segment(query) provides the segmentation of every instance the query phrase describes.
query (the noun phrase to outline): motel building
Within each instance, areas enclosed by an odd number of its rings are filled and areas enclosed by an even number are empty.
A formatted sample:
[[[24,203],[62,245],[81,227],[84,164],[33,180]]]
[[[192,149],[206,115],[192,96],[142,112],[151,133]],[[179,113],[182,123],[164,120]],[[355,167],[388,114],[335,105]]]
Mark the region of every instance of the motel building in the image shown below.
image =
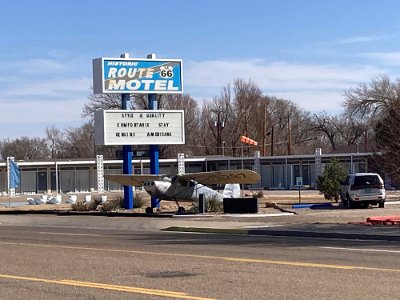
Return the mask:
[[[332,158],[336,158],[349,172],[369,172],[369,161],[374,153],[316,154],[314,155],[267,156],[263,157],[256,156],[252,157],[233,157],[221,156],[188,158],[184,158],[184,168],[186,173],[236,169],[250,169],[260,173],[261,177],[261,183],[247,186],[244,188],[261,189],[291,189],[296,188],[296,180],[301,176],[304,188],[316,189],[316,174],[323,172],[325,165],[329,164]],[[76,193],[89,193],[98,191],[98,161],[94,159],[89,159],[30,161],[16,161],[20,170],[20,185],[14,190],[17,195],[37,194]],[[178,158],[159,160],[159,174],[178,174]],[[104,160],[102,166],[104,174],[122,174],[122,160]],[[150,159],[132,159],[133,174],[150,174]],[[7,165],[6,161],[0,161],[0,190],[3,196],[7,196],[8,186]],[[105,180],[104,185],[104,191],[122,191],[124,186]]]

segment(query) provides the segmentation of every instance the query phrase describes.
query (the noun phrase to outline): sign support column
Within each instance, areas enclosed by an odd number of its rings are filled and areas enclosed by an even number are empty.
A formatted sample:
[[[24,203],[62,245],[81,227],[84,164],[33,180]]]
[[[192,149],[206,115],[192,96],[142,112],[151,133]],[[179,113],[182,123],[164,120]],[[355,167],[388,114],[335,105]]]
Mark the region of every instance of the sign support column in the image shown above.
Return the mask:
[[[132,173],[132,149],[131,145],[123,145],[123,174],[131,175]],[[127,209],[133,209],[133,187],[124,185],[124,208]],[[126,110],[128,109],[128,103],[130,100],[130,94],[125,93],[121,95],[121,109]],[[129,58],[129,53],[127,53],[121,54],[120,58]]]
[[[150,145],[149,153],[150,159],[150,173],[153,174],[158,175],[159,173],[159,146],[157,145]],[[148,94],[148,104],[149,110],[158,110],[158,105],[157,94]],[[151,197],[151,207],[154,208],[160,208],[159,198]],[[156,59],[156,54],[153,53],[148,55],[147,56],[148,59]]]
[[[123,174],[131,175],[132,173],[132,150],[131,145],[123,145]],[[133,187],[124,185],[124,208],[127,209],[133,209]],[[125,110],[127,109],[127,103],[128,103],[130,99],[130,95],[128,94],[122,94],[122,104],[121,108]]]

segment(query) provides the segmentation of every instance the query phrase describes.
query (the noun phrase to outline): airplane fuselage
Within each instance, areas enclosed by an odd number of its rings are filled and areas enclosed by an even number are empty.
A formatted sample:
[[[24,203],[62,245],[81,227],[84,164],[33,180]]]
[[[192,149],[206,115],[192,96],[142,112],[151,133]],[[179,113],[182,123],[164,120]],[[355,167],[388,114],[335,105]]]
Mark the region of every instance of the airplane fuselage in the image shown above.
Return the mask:
[[[194,181],[184,181],[172,180],[171,182],[165,181],[159,181],[151,181],[145,182],[144,187],[147,193],[153,197],[158,198],[162,200],[171,200],[175,201],[184,200],[198,201],[200,193],[204,195],[205,199],[209,199],[215,197],[220,201],[224,200],[223,199],[223,195],[216,191]]]

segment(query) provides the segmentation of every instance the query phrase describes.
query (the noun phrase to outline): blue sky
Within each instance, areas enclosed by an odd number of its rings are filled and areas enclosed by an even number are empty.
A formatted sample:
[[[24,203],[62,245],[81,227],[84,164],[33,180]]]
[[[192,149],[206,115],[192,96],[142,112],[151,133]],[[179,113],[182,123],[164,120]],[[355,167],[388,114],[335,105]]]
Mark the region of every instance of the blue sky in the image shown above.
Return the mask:
[[[395,79],[399,77],[400,55],[399,35],[400,29],[400,2],[395,0],[367,1],[316,1],[297,0],[261,1],[205,0],[131,1],[73,0],[67,1],[21,0],[1,2],[0,18],[0,140],[22,136],[43,137],[46,127],[54,126],[62,129],[72,126],[80,126],[84,121],[80,115],[92,84],[92,59],[100,57],[118,57],[122,53],[130,53],[131,57],[145,58],[148,53],[156,53],[158,58],[173,58],[182,59],[184,64],[184,91],[200,101],[218,96],[223,85],[237,78],[254,80],[266,95],[281,97],[292,101],[307,111],[314,112],[326,111],[332,113],[340,113],[344,90],[383,74]]]

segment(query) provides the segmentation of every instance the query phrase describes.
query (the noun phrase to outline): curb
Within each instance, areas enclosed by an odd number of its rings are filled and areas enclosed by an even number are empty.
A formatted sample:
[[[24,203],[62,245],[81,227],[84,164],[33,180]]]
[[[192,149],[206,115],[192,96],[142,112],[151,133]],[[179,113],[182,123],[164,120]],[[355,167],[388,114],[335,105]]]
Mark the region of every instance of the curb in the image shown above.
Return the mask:
[[[175,215],[171,214],[159,214],[155,213],[151,214],[131,212],[109,212],[87,211],[70,211],[48,210],[35,210],[29,211],[15,210],[10,211],[0,211],[0,215],[25,215],[30,214],[41,215],[39,214],[48,215],[73,216],[97,216],[120,217],[136,217],[159,218],[171,218]]]

